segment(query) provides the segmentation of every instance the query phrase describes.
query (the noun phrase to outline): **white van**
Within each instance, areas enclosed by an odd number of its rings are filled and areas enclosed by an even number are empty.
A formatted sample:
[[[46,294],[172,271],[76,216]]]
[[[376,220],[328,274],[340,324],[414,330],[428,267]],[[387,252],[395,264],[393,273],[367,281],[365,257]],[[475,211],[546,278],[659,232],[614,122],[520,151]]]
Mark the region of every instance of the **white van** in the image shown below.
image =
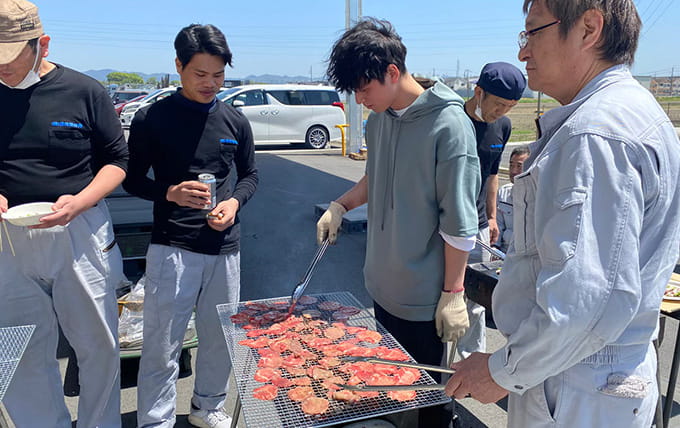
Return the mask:
[[[343,104],[334,88],[330,86],[320,86],[292,84],[259,84],[232,87],[217,95],[219,99],[240,109],[250,122],[256,144],[304,143],[308,148],[325,148],[330,141],[340,141],[342,132],[335,126],[346,123]]]

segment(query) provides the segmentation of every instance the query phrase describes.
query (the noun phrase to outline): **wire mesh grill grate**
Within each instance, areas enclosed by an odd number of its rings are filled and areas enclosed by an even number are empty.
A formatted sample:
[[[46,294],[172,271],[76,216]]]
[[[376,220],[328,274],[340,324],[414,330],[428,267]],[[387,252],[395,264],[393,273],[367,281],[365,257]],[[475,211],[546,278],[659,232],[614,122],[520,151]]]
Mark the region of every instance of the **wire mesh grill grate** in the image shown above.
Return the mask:
[[[254,380],[253,376],[258,367],[260,356],[256,349],[252,349],[237,343],[246,338],[247,331],[235,324],[230,317],[248,308],[245,302],[239,303],[218,305],[217,308],[233,367],[246,425],[250,427],[321,427],[350,422],[372,417],[440,404],[448,403],[450,399],[441,391],[430,391],[418,390],[415,399],[404,402],[391,400],[383,391],[377,398],[364,398],[355,403],[347,403],[329,399],[329,408],[324,414],[315,416],[308,415],[302,412],[300,404],[289,399],[286,392],[295,386],[287,388],[279,388],[277,397],[271,401],[263,401],[253,397],[253,390],[265,384]],[[325,301],[337,302],[344,306],[353,306],[362,310],[344,323],[350,326],[363,327],[379,332],[383,337],[379,344],[366,346],[383,346],[405,350],[348,291],[309,296],[318,299],[317,305]],[[252,301],[247,303],[278,304],[291,301],[288,297]],[[435,385],[434,380],[425,371],[421,371],[421,377],[415,384]],[[327,390],[315,383],[312,386],[317,397],[327,398]],[[321,310],[321,319],[332,322],[331,311]],[[348,375],[336,373],[346,380]],[[307,348],[317,354],[318,350]],[[409,361],[413,361],[409,354]]]
[[[17,366],[25,350],[29,340],[34,330],[35,325],[26,325],[28,326],[5,327],[0,329],[0,400],[1,402],[7,389],[11,381]]]

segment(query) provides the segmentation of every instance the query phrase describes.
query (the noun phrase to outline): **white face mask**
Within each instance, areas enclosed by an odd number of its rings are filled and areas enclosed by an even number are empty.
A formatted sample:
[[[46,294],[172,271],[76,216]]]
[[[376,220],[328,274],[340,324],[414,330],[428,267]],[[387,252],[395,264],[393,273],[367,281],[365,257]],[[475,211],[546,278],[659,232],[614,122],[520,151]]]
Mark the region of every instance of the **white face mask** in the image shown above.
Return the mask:
[[[483,115],[481,105],[481,94],[476,107],[474,113],[480,121],[484,122]]]
[[[15,86],[11,86],[1,80],[0,79],[0,83],[10,88],[15,89],[26,89],[36,84],[40,81],[40,76],[38,71],[36,71],[36,66],[40,57],[40,49],[38,45],[34,63],[32,67],[22,81]]]

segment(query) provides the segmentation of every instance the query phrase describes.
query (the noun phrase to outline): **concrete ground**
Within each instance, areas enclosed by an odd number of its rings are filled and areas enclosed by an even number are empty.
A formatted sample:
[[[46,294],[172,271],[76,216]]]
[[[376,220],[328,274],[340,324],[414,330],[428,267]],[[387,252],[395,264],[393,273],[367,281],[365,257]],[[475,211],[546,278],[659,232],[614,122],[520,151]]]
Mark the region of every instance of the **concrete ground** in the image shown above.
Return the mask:
[[[254,197],[241,211],[242,231],[241,245],[242,281],[241,300],[288,296],[305,271],[315,251],[315,219],[314,205],[332,200],[348,189],[363,175],[365,163],[341,157],[338,149],[325,150],[258,150],[256,157],[260,174],[260,185]],[[363,286],[362,269],[365,251],[366,233],[354,233],[340,236],[338,244],[330,248],[319,264],[306,293],[313,294],[343,290],[350,291],[364,306],[371,307],[371,301]],[[463,428],[502,427],[507,424],[504,400],[497,404],[481,405],[470,398],[459,402],[458,410]],[[660,350],[660,367],[662,391],[666,390],[678,321],[668,320],[666,324],[666,338]],[[177,421],[176,427],[189,427],[187,417],[192,390],[193,376],[178,380]],[[121,412],[124,428],[134,427],[136,418],[136,387],[123,387]],[[496,329],[487,328],[489,352],[500,348],[505,341]],[[125,361],[122,376],[134,380],[134,361]],[[671,426],[680,427],[680,405],[674,402]],[[229,413],[233,412],[236,394],[232,387],[225,407]],[[77,398],[67,398],[67,403],[75,421],[77,406]],[[238,426],[245,427],[244,419],[241,415]],[[66,361],[62,359],[62,370],[66,368]],[[680,395],[676,389],[676,400],[680,399]],[[507,166],[507,155],[503,161]]]

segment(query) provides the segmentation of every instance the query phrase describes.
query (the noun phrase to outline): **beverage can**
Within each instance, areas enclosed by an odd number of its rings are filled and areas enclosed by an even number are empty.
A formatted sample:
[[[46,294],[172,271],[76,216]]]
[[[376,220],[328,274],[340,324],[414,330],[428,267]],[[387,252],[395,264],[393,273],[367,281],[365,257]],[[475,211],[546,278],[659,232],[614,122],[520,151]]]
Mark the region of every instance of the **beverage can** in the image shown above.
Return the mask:
[[[210,197],[211,199],[211,203],[205,205],[204,209],[209,210],[213,210],[216,206],[216,180],[213,174],[206,173],[198,174],[198,180],[202,183],[206,183],[209,187]]]

